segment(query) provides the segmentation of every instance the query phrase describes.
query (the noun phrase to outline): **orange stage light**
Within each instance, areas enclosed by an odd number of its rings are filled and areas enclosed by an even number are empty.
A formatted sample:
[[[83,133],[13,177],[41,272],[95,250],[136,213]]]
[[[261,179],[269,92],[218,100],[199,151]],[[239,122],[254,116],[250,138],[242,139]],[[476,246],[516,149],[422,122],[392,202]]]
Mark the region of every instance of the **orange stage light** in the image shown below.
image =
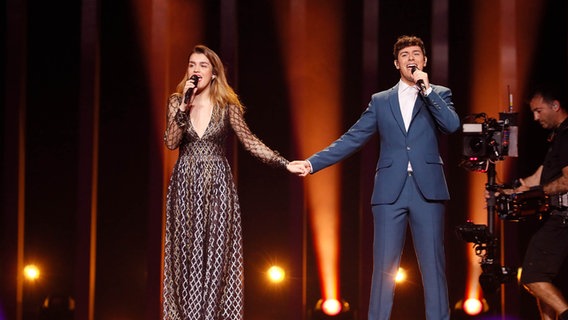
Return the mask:
[[[340,313],[342,309],[341,303],[338,300],[334,299],[328,299],[323,302],[322,306],[322,310],[325,314],[330,316],[334,316]]]

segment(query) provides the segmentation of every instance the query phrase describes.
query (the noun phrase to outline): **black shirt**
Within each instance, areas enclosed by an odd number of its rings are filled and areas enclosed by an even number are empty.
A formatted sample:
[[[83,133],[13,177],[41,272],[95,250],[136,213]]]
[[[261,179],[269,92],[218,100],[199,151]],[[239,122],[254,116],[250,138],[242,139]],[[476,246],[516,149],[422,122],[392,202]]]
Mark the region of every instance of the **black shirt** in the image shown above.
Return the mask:
[[[552,134],[552,140],[549,148],[544,160],[540,183],[541,185],[545,185],[557,179],[562,176],[562,169],[568,165],[568,117],[556,128]]]

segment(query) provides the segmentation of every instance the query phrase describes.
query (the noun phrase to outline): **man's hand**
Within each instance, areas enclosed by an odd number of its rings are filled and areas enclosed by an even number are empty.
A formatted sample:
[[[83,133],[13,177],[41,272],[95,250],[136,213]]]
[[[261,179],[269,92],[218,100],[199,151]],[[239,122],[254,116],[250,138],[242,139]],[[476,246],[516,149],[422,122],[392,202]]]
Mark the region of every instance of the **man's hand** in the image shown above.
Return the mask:
[[[289,171],[297,175],[303,177],[310,173],[311,169],[310,163],[304,160],[296,160],[291,162],[287,165],[288,172]]]

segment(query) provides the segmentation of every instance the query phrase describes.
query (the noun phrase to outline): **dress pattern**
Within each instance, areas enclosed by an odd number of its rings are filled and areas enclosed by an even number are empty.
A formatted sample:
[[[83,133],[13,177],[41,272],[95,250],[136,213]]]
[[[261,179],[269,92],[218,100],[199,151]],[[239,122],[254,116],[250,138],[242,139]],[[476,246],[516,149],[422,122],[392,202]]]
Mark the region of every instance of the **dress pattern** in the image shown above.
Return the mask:
[[[243,318],[243,259],[240,209],[237,192],[229,163],[225,155],[225,139],[232,129],[246,150],[263,162],[276,167],[285,167],[288,161],[262,143],[249,129],[244,120],[242,110],[236,106],[214,107],[210,121],[202,137],[196,133],[186,113],[179,110],[182,97],[179,93],[169,97],[167,125],[164,141],[169,149],[179,148],[179,156],[170,179],[166,203],[166,220],[163,275],[163,320],[237,320]]]

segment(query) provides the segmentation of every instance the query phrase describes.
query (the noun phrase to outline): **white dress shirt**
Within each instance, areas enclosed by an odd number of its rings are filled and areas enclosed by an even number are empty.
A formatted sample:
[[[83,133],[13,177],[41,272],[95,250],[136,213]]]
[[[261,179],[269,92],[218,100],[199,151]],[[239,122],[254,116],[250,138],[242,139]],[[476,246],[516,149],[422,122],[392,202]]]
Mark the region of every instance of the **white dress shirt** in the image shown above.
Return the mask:
[[[400,107],[405,127],[408,132],[408,130],[412,116],[414,105],[416,101],[419,90],[417,86],[410,86],[401,80],[399,83],[398,91],[398,95]]]

